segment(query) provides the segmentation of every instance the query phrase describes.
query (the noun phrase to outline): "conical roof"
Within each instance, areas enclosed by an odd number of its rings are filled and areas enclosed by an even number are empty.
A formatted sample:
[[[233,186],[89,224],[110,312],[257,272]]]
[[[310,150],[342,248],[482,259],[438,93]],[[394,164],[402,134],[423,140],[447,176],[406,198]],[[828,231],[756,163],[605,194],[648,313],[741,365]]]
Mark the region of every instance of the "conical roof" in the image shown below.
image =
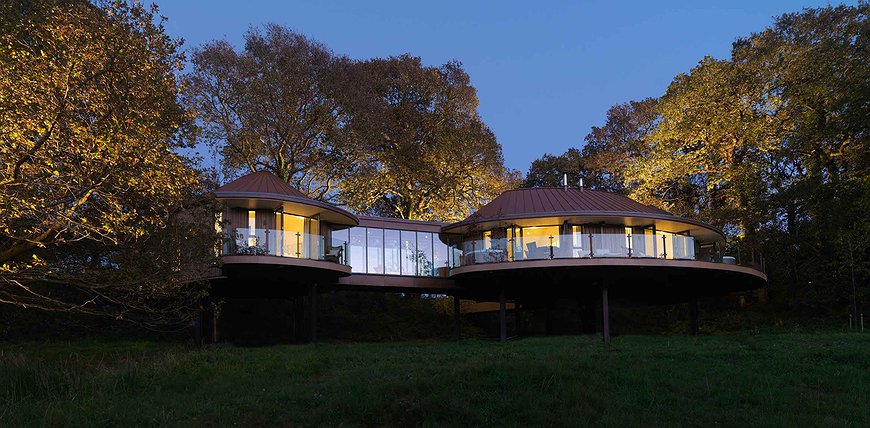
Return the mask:
[[[580,213],[589,212],[602,213],[606,212],[627,213],[648,213],[669,215],[669,213],[658,208],[640,203],[620,194],[581,188],[524,188],[507,191],[503,193],[469,217],[468,221],[475,218],[487,219],[505,216],[532,215],[559,213]]]
[[[291,186],[272,173],[265,171],[259,171],[244,176],[230,182],[218,188],[214,193],[219,196],[222,193],[236,193],[240,192],[249,193],[264,193],[305,198],[304,194]]]
[[[486,227],[501,224],[513,224],[523,220],[538,219],[573,219],[579,221],[593,218],[596,222],[608,219],[624,222],[628,219],[649,219],[657,224],[662,221],[670,225],[677,223],[697,226],[701,233],[713,232],[717,236],[722,236],[721,231],[711,225],[692,219],[675,216],[666,211],[653,206],[643,204],[620,194],[581,188],[560,188],[525,188],[512,190],[505,192],[464,220],[442,227],[442,233],[465,233],[479,227]]]
[[[264,171],[259,171],[241,177],[222,186],[214,191],[214,196],[228,206],[250,209],[260,209],[281,210],[292,214],[311,217],[316,216],[327,222],[331,223],[333,227],[340,226],[355,226],[359,224],[359,219],[353,214],[330,203],[310,198],[288,184],[270,172]]]

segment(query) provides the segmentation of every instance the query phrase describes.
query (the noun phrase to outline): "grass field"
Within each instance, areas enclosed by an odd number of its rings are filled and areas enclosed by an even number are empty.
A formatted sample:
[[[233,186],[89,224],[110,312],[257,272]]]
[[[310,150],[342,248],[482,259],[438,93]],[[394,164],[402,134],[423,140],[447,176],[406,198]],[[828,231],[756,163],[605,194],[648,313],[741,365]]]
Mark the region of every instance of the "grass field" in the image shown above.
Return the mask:
[[[250,348],[216,347],[195,350],[167,344],[91,342],[0,344],[0,426],[240,425],[463,426],[597,425],[610,426],[870,426],[870,334],[820,333],[783,333],[710,337],[618,337],[607,347],[596,336],[531,338],[503,344],[485,341],[450,343],[332,344]]]

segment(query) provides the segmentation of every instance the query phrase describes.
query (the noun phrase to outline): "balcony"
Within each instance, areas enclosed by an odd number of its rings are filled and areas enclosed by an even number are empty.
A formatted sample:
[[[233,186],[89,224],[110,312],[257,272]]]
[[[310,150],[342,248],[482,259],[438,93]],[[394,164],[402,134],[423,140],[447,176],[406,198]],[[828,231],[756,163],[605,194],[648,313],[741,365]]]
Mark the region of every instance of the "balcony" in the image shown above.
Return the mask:
[[[555,234],[531,240],[520,238],[488,238],[462,241],[456,247],[462,254],[452,260],[452,268],[470,265],[540,260],[575,259],[649,259],[695,261],[747,266],[763,272],[763,261],[757,253],[745,263],[738,263],[739,257],[724,256],[715,249],[720,246],[712,244],[699,245],[693,236],[668,233],[652,234],[576,233]]]
[[[283,262],[270,260],[269,264],[280,264],[295,265],[294,261],[314,261],[337,265],[341,265],[341,270],[349,270],[347,254],[347,248],[343,246],[326,246],[324,236],[278,229],[266,229],[234,228],[224,232],[222,254],[226,263],[228,257],[232,257],[229,261],[233,263],[252,263],[254,259],[245,261],[244,256],[257,256],[257,262],[262,263],[265,257],[286,260]]]

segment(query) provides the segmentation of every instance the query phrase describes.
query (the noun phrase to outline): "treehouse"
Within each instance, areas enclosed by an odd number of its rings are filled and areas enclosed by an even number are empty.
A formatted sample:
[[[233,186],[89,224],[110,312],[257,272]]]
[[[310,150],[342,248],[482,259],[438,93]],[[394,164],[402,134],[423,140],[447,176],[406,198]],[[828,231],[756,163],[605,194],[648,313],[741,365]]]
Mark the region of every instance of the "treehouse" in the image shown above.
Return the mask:
[[[693,219],[676,216],[618,194],[577,187],[519,189],[506,192],[464,220],[452,224],[376,217],[361,217],[328,203],[310,199],[269,172],[257,172],[230,182],[214,192],[223,205],[223,279],[219,282],[218,293],[240,297],[292,296],[308,290],[312,315],[315,310],[316,284],[326,288],[444,294],[481,301],[499,301],[502,340],[507,299],[513,301],[515,308],[545,306],[557,298],[602,303],[604,337],[609,340],[608,299],[612,297],[649,303],[694,302],[696,310],[698,297],[761,288],[767,282],[760,263],[742,263],[725,253],[725,235],[714,226]],[[453,310],[458,317],[459,306],[456,298]],[[697,331],[697,317],[693,317],[692,328]]]

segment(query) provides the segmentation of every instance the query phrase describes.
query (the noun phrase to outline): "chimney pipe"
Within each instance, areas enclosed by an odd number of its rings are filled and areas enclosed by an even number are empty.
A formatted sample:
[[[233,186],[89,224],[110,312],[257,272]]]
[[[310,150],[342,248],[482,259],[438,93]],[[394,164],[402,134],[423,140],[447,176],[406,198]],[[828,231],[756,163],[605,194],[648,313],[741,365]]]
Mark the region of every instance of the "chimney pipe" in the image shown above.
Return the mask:
[[[566,191],[568,188],[568,177],[567,173],[564,173],[563,176],[563,186]]]
[[[580,178],[579,183],[579,187],[581,191],[583,190],[584,186],[583,178]]]

